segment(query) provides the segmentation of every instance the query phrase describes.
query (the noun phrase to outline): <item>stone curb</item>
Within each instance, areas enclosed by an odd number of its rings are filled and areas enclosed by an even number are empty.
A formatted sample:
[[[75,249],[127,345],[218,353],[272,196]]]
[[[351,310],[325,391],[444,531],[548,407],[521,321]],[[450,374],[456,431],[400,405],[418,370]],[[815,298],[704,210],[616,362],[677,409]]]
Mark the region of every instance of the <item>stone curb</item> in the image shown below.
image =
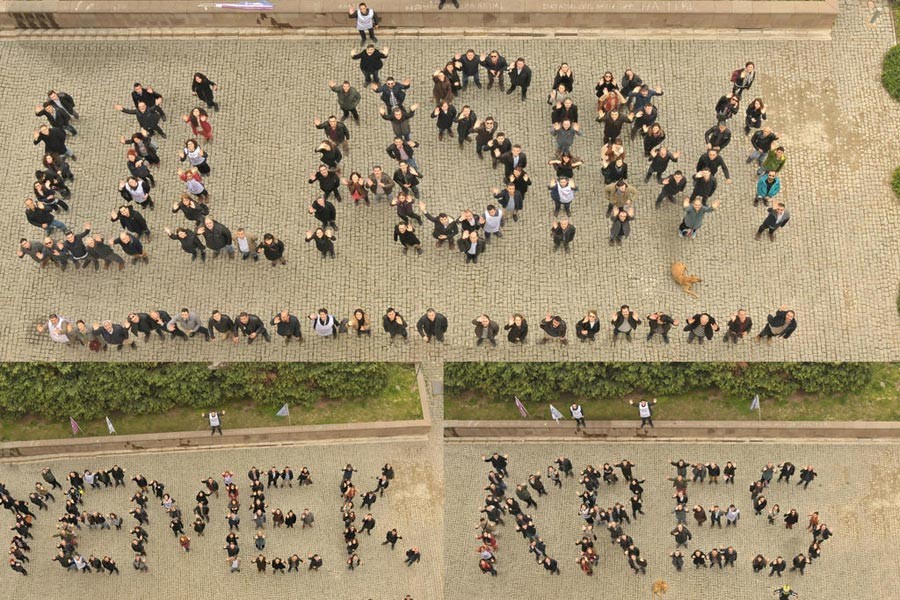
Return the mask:
[[[574,436],[574,422],[567,420],[558,424],[552,421],[529,422],[509,421],[444,421],[444,438],[541,438],[564,439],[568,441],[596,441],[612,438],[647,439],[770,439],[779,438],[802,439],[877,439],[900,440],[900,422],[791,422],[775,421],[771,422],[733,421],[664,421],[655,423],[655,427],[641,432],[638,421],[588,421],[586,432]]]
[[[358,440],[365,438],[393,438],[401,436],[427,436],[432,428],[430,409],[428,405],[427,384],[418,362],[416,368],[419,400],[423,418],[418,420],[390,421],[377,421],[360,423],[232,429],[225,427],[222,435],[210,436],[208,430],[127,435],[116,435],[82,438],[16,441],[0,443],[0,460],[32,457],[49,455],[182,449],[193,450],[214,447],[278,444],[288,442]]]

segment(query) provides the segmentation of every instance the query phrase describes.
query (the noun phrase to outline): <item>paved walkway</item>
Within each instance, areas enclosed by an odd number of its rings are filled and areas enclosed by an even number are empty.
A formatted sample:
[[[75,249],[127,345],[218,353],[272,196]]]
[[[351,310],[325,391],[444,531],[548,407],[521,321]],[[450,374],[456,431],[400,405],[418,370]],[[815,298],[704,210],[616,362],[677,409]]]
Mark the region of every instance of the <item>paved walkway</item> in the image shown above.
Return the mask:
[[[893,515],[899,507],[896,489],[900,482],[900,446],[884,444],[693,443],[621,444],[522,443],[499,441],[489,443],[449,442],[445,448],[446,600],[480,597],[520,596],[553,598],[601,595],[629,600],[649,597],[652,583],[661,579],[669,583],[669,597],[708,600],[720,598],[767,599],[777,584],[788,583],[807,600],[832,600],[839,589],[857,597],[891,597],[900,582],[899,572],[887,563],[899,531]],[[584,575],[575,563],[580,551],[573,546],[581,536],[578,494],[584,489],[569,478],[561,490],[544,481],[550,494],[536,500],[539,508],[529,511],[552,556],[559,561],[562,576],[549,576],[527,552],[527,544],[514,529],[513,518],[498,529],[497,578],[480,574],[473,528],[478,522],[490,465],[482,462],[479,455],[496,452],[509,455],[510,486],[524,482],[530,473],[543,472],[559,454],[571,458],[577,475],[588,463],[598,467],[627,458],[636,464],[635,473],[644,483],[645,514],[624,528],[649,562],[647,575],[634,576],[617,547],[611,547],[606,531],[599,532],[596,546],[601,562],[592,579]],[[706,506],[735,504],[742,512],[737,529],[698,528],[690,515],[688,526],[693,535],[689,552],[733,545],[739,555],[736,569],[695,571],[689,560],[682,574],[675,571],[667,554],[675,548],[669,532],[675,526],[671,483],[665,480],[675,474],[668,461],[681,458],[690,461],[733,461],[738,468],[735,486],[695,484],[688,486],[689,502]],[[801,516],[801,525],[789,532],[781,525],[768,526],[764,517],[755,517],[747,489],[765,463],[789,460],[798,465],[813,464],[820,475],[806,491],[793,484],[773,484],[767,493],[769,504],[778,503],[784,513],[795,507]],[[817,510],[836,536],[824,543],[822,557],[808,568],[805,576],[786,572],[783,579],[753,573],[749,562],[759,552],[772,559],[781,554],[789,563],[798,552],[806,552],[813,536],[804,530],[808,514]],[[621,480],[611,488],[603,484],[599,496],[601,506],[628,505],[629,491]]]
[[[312,150],[320,138],[311,121],[336,111],[335,99],[325,86],[327,79],[362,81],[347,41],[98,39],[60,40],[48,60],[45,40],[0,41],[6,67],[0,86],[4,141],[0,156],[6,175],[0,183],[0,236],[9,243],[0,260],[7,283],[0,291],[0,328],[5,360],[94,360],[98,356],[40,339],[32,326],[52,310],[77,320],[123,319],[129,311],[188,306],[205,316],[215,307],[233,314],[246,309],[268,319],[283,305],[304,316],[322,305],[343,316],[361,305],[378,318],[390,304],[413,322],[430,305],[447,314],[452,324],[445,347],[424,349],[420,343],[390,345],[380,331],[370,340],[314,341],[298,348],[277,344],[234,347],[187,343],[154,343],[102,359],[191,360],[406,360],[413,358],[467,360],[890,360],[900,355],[900,326],[894,312],[900,269],[900,212],[887,184],[888,173],[900,162],[900,149],[883,141],[885,124],[900,120],[900,108],[880,89],[880,58],[893,39],[886,14],[876,33],[864,29],[865,8],[846,2],[832,41],[564,40],[504,40],[498,48],[508,57],[526,56],[536,75],[529,102],[493,90],[467,91],[457,102],[470,103],[479,116],[493,115],[514,141],[524,146],[535,183],[523,218],[490,246],[479,266],[463,265],[461,256],[427,246],[424,257],[404,257],[391,240],[392,208],[339,205],[338,259],[324,262],[301,237],[315,222],[303,211],[316,192],[304,181],[317,164]],[[702,148],[702,134],[714,121],[712,106],[727,87],[728,73],[749,58],[755,60],[761,74],[753,93],[766,99],[770,124],[781,133],[789,155],[782,196],[794,217],[775,245],[752,237],[765,212],[751,205],[755,177],[743,160],[749,144],[739,132],[724,153],[735,183],[720,186],[721,211],[709,216],[698,240],[689,243],[677,237],[680,209],[652,210],[658,187],[631,175],[640,192],[632,237],[620,248],[608,248],[598,163],[600,129],[590,118],[594,83],[605,67],[619,75],[627,65],[666,92],[658,102],[669,146],[683,152],[682,168],[690,172]],[[149,245],[152,263],[117,273],[42,271],[14,256],[16,239],[37,236],[21,213],[40,151],[29,144],[38,121],[30,112],[49,86],[69,91],[79,100],[81,135],[71,143],[79,157],[71,211],[62,218],[74,228],[89,220],[108,238],[119,230],[104,217],[120,203],[115,187],[126,172],[119,136],[134,131],[134,118],[113,112],[112,104],[125,101],[135,79],[152,85],[166,96],[169,140],[162,140],[156,211],[147,215],[157,238]],[[625,302],[644,315],[660,307],[681,319],[703,309],[722,320],[742,305],[758,323],[782,302],[797,310],[799,330],[793,339],[761,347],[753,344],[688,346],[679,332],[671,345],[611,344],[605,337],[592,345],[475,348],[469,321],[485,310],[500,321],[516,310],[527,314],[533,329],[548,310],[573,322],[591,307],[604,317]],[[190,132],[177,118],[194,105],[187,87],[194,70],[202,69],[220,84],[222,111],[211,116],[216,138],[210,146],[212,215],[230,227],[273,232],[287,242],[287,267],[222,260],[193,264],[161,230],[185,223],[166,208],[182,190],[174,175],[180,142]],[[493,42],[466,39],[383,40],[393,48],[383,74],[414,80],[408,101],[424,106],[413,120],[414,138],[421,142],[422,192],[432,210],[457,214],[463,207],[483,208],[500,176],[468,148],[461,154],[451,140],[439,144],[426,110],[431,98],[430,73],[453,53],[472,46],[485,51]],[[576,153],[585,158],[573,218],[580,232],[571,255],[553,254],[548,236],[547,161],[553,147],[544,95],[554,68],[564,59],[573,65],[585,136],[576,142]],[[378,118],[379,98],[367,92],[362,103],[363,128],[354,125],[346,172],[391,164],[383,149],[391,139],[389,127]],[[669,264],[680,259],[704,279],[698,301],[685,296],[669,278]],[[638,147],[628,146],[632,173],[643,170]]]
[[[366,443],[284,446],[262,449],[238,449],[88,457],[0,465],[0,478],[18,498],[28,495],[43,466],[50,466],[61,481],[69,470],[110,468],[115,462],[127,469],[128,478],[141,471],[148,479],[160,479],[182,508],[188,530],[200,480],[232,469],[245,505],[249,487],[246,473],[253,464],[265,472],[271,465],[291,465],[296,474],[306,464],[315,478],[312,487],[270,490],[266,497],[270,508],[292,509],[298,514],[308,506],[316,516],[314,529],[267,529],[266,557],[319,552],[325,563],[322,570],[279,577],[258,575],[252,560],[257,554],[253,544],[254,528],[251,519],[243,514],[240,538],[242,573],[229,575],[224,559],[225,496],[211,499],[211,521],[202,538],[189,531],[193,541],[191,552],[184,555],[173,537],[161,509],[151,502],[148,552],[149,575],[137,575],[131,567],[129,499],[135,490],[133,482],[125,489],[87,490],[85,510],[113,511],[127,518],[123,531],[82,532],[79,540],[81,553],[110,554],[118,562],[122,577],[65,574],[50,560],[56,553],[50,536],[62,509],[59,494],[50,511],[40,513],[34,528],[28,579],[5,568],[0,574],[8,597],[60,597],[73,594],[98,598],[147,597],[185,598],[199,592],[236,598],[252,598],[263,590],[271,598],[297,598],[298,590],[315,597],[334,597],[333,590],[340,589],[344,598],[401,599],[407,593],[416,599],[440,597],[441,531],[441,482],[422,442]],[[359,488],[374,489],[374,481],[385,461],[393,464],[397,475],[386,494],[372,506],[377,525],[371,539],[363,534],[358,552],[363,562],[353,574],[346,571],[338,488],[342,466],[349,461],[359,470],[353,477]],[[396,527],[404,538],[393,552],[380,544],[387,530]],[[422,549],[423,561],[409,569],[403,565],[404,553],[411,545]],[[0,523],[4,531],[12,524],[8,511],[1,512]]]

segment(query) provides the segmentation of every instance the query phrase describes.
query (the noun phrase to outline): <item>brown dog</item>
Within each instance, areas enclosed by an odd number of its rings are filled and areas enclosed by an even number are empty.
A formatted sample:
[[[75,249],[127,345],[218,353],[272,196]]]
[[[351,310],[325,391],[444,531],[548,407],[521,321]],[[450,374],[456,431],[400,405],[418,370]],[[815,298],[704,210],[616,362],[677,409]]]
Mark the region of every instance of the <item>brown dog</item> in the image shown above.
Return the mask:
[[[692,288],[694,283],[698,283],[702,282],[702,279],[696,276],[688,274],[688,270],[685,264],[679,261],[672,264],[671,270],[671,274],[673,278],[681,287],[684,292],[695,298],[699,298],[699,296]]]

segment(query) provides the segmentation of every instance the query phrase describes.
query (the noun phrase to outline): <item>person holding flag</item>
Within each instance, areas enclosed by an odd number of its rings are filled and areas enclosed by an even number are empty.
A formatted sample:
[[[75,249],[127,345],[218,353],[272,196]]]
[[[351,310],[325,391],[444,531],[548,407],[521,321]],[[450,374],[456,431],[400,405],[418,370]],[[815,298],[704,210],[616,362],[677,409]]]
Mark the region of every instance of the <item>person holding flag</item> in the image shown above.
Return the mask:
[[[640,428],[643,429],[648,424],[652,429],[654,426],[652,420],[652,406],[657,403],[657,399],[655,397],[650,403],[645,400],[641,400],[638,404],[639,415],[641,419],[641,424]],[[634,406],[634,400],[629,400],[629,405]]]
[[[224,409],[221,411],[211,411],[202,415],[204,417],[208,418],[211,432],[211,436],[215,434],[217,430],[221,437],[223,434],[221,424],[221,418],[225,413]]]

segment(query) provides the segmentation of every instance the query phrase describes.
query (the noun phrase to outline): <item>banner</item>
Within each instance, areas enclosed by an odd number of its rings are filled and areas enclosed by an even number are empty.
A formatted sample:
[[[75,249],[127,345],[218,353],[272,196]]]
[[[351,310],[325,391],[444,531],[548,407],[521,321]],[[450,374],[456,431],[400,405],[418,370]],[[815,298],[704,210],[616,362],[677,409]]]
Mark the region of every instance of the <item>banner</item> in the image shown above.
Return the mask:
[[[559,423],[560,419],[564,418],[562,414],[551,404],[550,407],[551,416],[555,422]]]
[[[75,420],[71,417],[70,418],[70,425],[72,429],[72,432],[73,436],[80,432],[83,433],[80,427]]]
[[[112,435],[117,433],[111,421],[108,416],[104,419],[106,419],[106,423],[108,428],[108,433]]]
[[[289,415],[289,407],[287,403],[285,403],[281,408],[281,409],[277,411],[276,416],[283,417],[288,417]]]
[[[526,409],[520,400],[516,397],[514,397],[515,399],[515,403],[522,417],[522,418],[526,418],[530,415]]]

